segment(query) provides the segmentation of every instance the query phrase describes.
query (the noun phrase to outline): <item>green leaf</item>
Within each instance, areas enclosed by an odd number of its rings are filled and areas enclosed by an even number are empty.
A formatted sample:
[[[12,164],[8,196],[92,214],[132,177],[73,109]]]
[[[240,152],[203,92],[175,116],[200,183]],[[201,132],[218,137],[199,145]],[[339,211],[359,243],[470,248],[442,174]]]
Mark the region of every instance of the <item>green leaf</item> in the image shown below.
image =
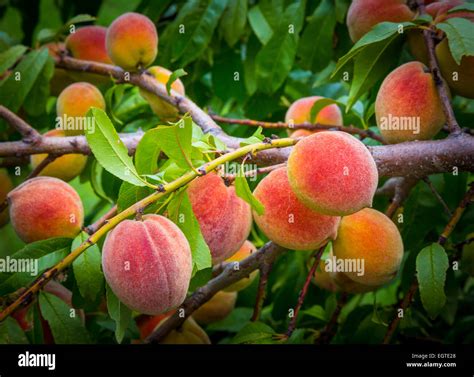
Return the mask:
[[[14,112],[18,112],[20,108],[30,92],[48,60],[49,56],[46,48],[35,50],[27,54],[15,68],[11,75],[6,79],[0,83],[0,103]]]
[[[88,301],[94,302],[102,291],[104,282],[104,277],[101,268],[101,254],[98,246],[94,244],[82,253],[73,263],[74,276],[76,280],[81,296]],[[71,247],[72,250],[76,248],[85,241],[87,240],[88,234],[82,231],[74,240]]]
[[[161,150],[159,143],[161,137],[162,131],[159,127],[148,131],[143,135],[137,146],[135,154],[135,165],[138,173],[143,175],[144,174],[153,174],[157,172],[158,166],[158,160]]]
[[[182,230],[190,245],[192,253],[193,263],[193,274],[194,272],[208,268],[212,266],[211,255],[209,248],[205,241],[200,229],[199,224],[195,216],[186,191],[182,191],[169,203],[168,208],[169,218]]]
[[[253,308],[243,307],[238,307],[233,310],[229,315],[222,320],[211,324],[205,329],[208,331],[217,331],[234,332],[236,333],[242,330],[242,329],[250,320],[252,316],[253,312]]]
[[[299,36],[302,27],[304,11],[304,2],[298,1],[290,5],[286,10],[279,27],[268,43],[261,49],[256,58],[256,77],[258,87],[265,93],[272,94],[281,86],[287,77],[294,63]],[[289,26],[288,20],[292,22]]]
[[[452,8],[447,12],[448,14],[455,13],[459,11],[467,11],[474,12],[474,4],[468,4],[466,3]]]
[[[275,332],[272,328],[265,324],[261,322],[250,322],[241,330],[238,333],[232,340],[232,344],[270,344],[274,343],[272,339]]]
[[[326,311],[322,306],[318,305],[315,305],[310,308],[303,311],[301,312],[304,314],[318,319],[322,321],[327,321],[328,317]]]
[[[463,56],[474,56],[474,23],[469,20],[462,18],[452,18],[444,21],[444,22],[437,24],[437,27],[445,32],[448,38],[449,48],[454,59],[458,65],[459,65]]]
[[[90,339],[81,319],[76,310],[70,307],[61,299],[52,294],[44,292],[40,292],[39,299],[40,309],[43,317],[48,323],[50,327],[56,344],[85,344],[90,343]]]
[[[117,202],[118,211],[119,213],[126,209],[135,203],[148,196],[153,193],[152,189],[148,187],[139,187],[131,184],[127,182],[123,182],[120,188],[119,195]],[[151,211],[156,207],[153,205],[145,208],[145,213],[148,213],[149,209]]]
[[[110,317],[115,321],[116,325],[115,333],[116,341],[120,344],[124,338],[125,332],[129,325],[132,317],[132,310],[130,309],[117,298],[110,287],[106,283],[106,292],[107,306]]]
[[[332,58],[333,54],[333,41],[334,31],[336,24],[336,14],[334,5],[331,0],[323,0],[312,14],[299,42],[298,55],[301,59],[301,64],[303,68],[317,72],[326,67]]]
[[[46,107],[49,95],[50,95],[50,87],[49,83],[54,74],[54,61],[49,55],[46,63],[43,68],[35,82],[29,94],[25,99],[23,106],[28,114],[34,116],[38,116],[46,112]]]
[[[248,7],[248,0],[228,0],[227,6],[221,18],[220,29],[224,38],[228,45],[232,47],[241,37],[244,33],[246,24],[247,13]]]
[[[311,122],[315,122],[317,116],[321,110],[327,106],[332,104],[336,104],[340,105],[341,104],[337,101],[329,98],[321,98],[315,102],[311,108],[310,115]]]
[[[401,47],[401,39],[396,36],[386,39],[380,42],[374,43],[370,45],[366,48],[355,58],[353,78],[346,110],[347,112],[361,96],[366,93],[391,70],[396,61],[392,58]]]
[[[265,209],[263,205],[254,195],[250,189],[248,182],[244,174],[244,170],[241,164],[238,174],[237,174],[234,182],[236,195],[243,199],[243,200],[247,202],[258,215],[263,215]]]
[[[172,94],[171,93],[171,87],[174,82],[179,78],[188,74],[187,73],[184,69],[178,69],[171,74],[166,84],[166,87],[168,95]]]
[[[417,257],[416,262],[417,277],[419,284],[422,303],[429,315],[433,320],[440,313],[446,302],[446,296],[444,291],[444,287],[446,278],[446,272],[449,266],[449,262],[448,257],[443,247],[437,243],[433,244],[421,250]]]
[[[126,147],[120,139],[111,121],[103,110],[96,108],[92,108],[89,112],[93,117],[95,125],[95,132],[85,132],[86,138],[93,153],[97,160],[107,171],[121,179],[137,186],[144,186],[146,185],[140,177],[133,164],[132,158],[128,155],[128,151]]]
[[[265,136],[262,131],[263,131],[263,128],[259,126],[255,132],[249,137],[240,141],[240,146],[242,147],[247,145],[251,145],[253,144],[262,142],[264,140]]]
[[[22,45],[17,45],[10,48],[6,51],[1,53],[0,56],[0,75],[2,74],[9,68],[24,54],[27,49],[27,47]]]
[[[3,322],[0,322],[0,344],[29,344],[28,340],[25,334],[20,326],[15,319],[11,317],[7,317]]]
[[[259,5],[256,5],[249,10],[248,16],[249,22],[255,34],[262,44],[265,45],[269,42],[273,35],[273,30],[267,21],[260,8]]]

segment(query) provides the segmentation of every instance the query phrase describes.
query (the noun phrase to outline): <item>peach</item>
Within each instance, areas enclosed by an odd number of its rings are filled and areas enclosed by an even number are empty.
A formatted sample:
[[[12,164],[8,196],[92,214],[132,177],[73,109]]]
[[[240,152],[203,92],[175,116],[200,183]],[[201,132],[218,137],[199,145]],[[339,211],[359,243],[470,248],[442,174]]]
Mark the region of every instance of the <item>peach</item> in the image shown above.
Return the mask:
[[[385,0],[382,2],[379,0],[353,0],[349,8],[347,16],[347,25],[349,32],[349,34],[353,42],[356,42],[372,29],[376,24],[383,22],[400,22],[409,21],[414,18],[414,14],[408,6],[405,0]]]
[[[57,100],[56,109],[58,118],[61,122],[60,127],[64,130],[66,135],[78,135],[83,134],[87,125],[87,121],[85,119],[86,115],[90,108],[95,107],[104,110],[106,106],[105,101],[100,91],[92,84],[84,82],[79,82],[70,85],[62,91]]]
[[[74,58],[84,60],[97,62],[107,64],[113,64],[107,53],[106,44],[106,36],[107,28],[100,26],[86,26],[78,29],[73,33],[68,36],[65,42],[65,46]],[[77,81],[86,81],[96,85],[100,85],[110,81],[109,77],[90,73],[78,72],[71,72],[71,76],[77,79]]]
[[[63,89],[74,82],[74,80],[66,70],[61,68],[54,68],[54,72],[53,76],[50,81],[50,86],[51,94],[55,96],[59,95]],[[64,43],[60,42],[52,42],[44,45],[48,50],[50,56],[54,58],[58,58],[62,54],[66,52],[66,48]]]
[[[441,129],[445,123],[445,119],[440,98],[433,78],[428,68],[420,62],[409,62],[392,71],[384,80],[378,92],[375,104],[375,112],[377,125],[386,141],[390,143],[396,143],[417,140],[427,140],[433,138]]]
[[[346,133],[337,131],[322,131],[305,138],[296,144],[291,153],[288,160],[288,176],[291,187],[297,197],[303,204],[312,209],[326,215],[338,216],[351,214],[365,207],[371,206],[378,181],[378,171],[372,156],[364,144],[354,137]]]
[[[337,229],[340,219],[336,217],[323,215],[305,206],[296,196],[292,190],[288,181],[287,169],[283,167],[273,171],[260,181],[253,193],[263,205],[265,210],[263,215],[254,214],[255,221],[259,227],[270,240],[283,247],[295,250],[312,250],[323,246],[327,241],[336,237]]]
[[[340,291],[352,294],[356,294],[365,293],[377,290],[381,286],[371,286],[362,284],[355,281],[351,279],[343,272],[333,272],[331,274],[332,280],[337,288],[338,291]]]
[[[451,54],[447,39],[445,39],[436,46],[436,54],[439,64],[442,76],[447,82],[449,86],[453,91],[455,93],[461,96],[474,99],[474,88],[473,84],[474,80],[474,56],[463,56],[459,66],[455,61]]]
[[[0,169],[0,203],[3,203],[6,199],[8,194],[13,188],[13,184],[10,178],[6,169]],[[1,213],[0,211],[0,227],[1,227],[7,223],[8,223],[9,216],[8,209],[5,208]]]
[[[87,162],[87,156],[80,154],[66,154],[56,159],[45,167],[39,174],[41,176],[47,176],[59,178],[67,182],[80,175]],[[31,155],[31,162],[33,169],[35,168],[46,158],[47,154]],[[48,137],[65,137],[65,132],[61,130],[52,130],[45,133],[43,136]]]
[[[51,177],[37,177],[26,181],[8,194],[9,210],[11,222],[17,234],[24,242],[28,243],[54,237],[66,237],[73,238],[80,232],[83,222],[84,216],[84,212],[81,200],[78,194],[70,185],[59,179]]]
[[[106,46],[108,54],[114,63],[125,70],[133,72],[144,68],[148,66],[155,60],[158,50],[158,36],[156,28],[152,21],[147,17],[137,13],[130,12],[122,15],[113,21],[107,30],[106,39]]]
[[[311,123],[318,123],[324,125],[328,125],[343,126],[343,119],[341,111],[337,105],[333,104],[326,106],[319,111],[315,119],[311,119],[311,109],[316,102],[325,97],[317,96],[312,96],[299,99],[290,106],[285,116],[285,122],[294,125],[294,124]],[[307,136],[318,131],[313,131],[302,129],[298,129],[291,134],[291,137],[298,137]]]
[[[193,211],[199,223],[204,238],[211,251],[212,259],[214,264],[222,262],[239,250],[247,238],[250,232],[252,221],[251,210],[249,204],[237,196],[234,187],[227,187],[221,177],[214,173],[210,173],[196,179],[189,184],[188,193]]]
[[[160,119],[165,121],[170,120],[174,120],[178,117],[178,112],[176,108],[163,100],[157,96],[143,89],[140,89],[141,96],[147,100],[150,106],[154,113],[160,117]],[[164,85],[167,83],[172,73],[172,72],[160,66],[153,66],[147,70],[157,81]],[[185,91],[184,86],[181,80],[177,79],[172,83],[171,87],[174,91],[183,96],[185,95]]]
[[[339,260],[355,262],[359,260],[364,262],[363,274],[358,271],[343,271],[348,278],[358,283],[368,286],[379,286],[387,283],[395,277],[399,269],[403,254],[403,243],[398,229],[394,223],[388,217],[382,213],[373,209],[366,208],[356,213],[342,218],[338,232],[338,236],[333,243],[333,248],[334,256]]]
[[[157,215],[144,215],[142,221],[132,220],[123,221],[107,235],[103,246],[102,263],[104,274],[107,282],[118,298],[131,309],[141,313],[154,315],[163,313],[180,305],[185,300],[192,272],[192,257],[189,243],[182,232],[175,224],[165,217]]]
[[[198,323],[203,325],[212,323],[220,321],[226,318],[234,309],[237,298],[237,292],[229,292],[219,291],[208,301],[193,313],[193,317]]]
[[[256,247],[249,241],[247,239],[238,251],[229,258],[224,261],[227,263],[231,263],[237,269],[239,266],[240,262],[246,258],[253,253],[257,251]],[[258,274],[258,270],[254,270],[256,271],[251,272],[249,276],[243,278],[237,282],[231,285],[223,290],[227,292],[240,291],[246,288],[251,284]]]

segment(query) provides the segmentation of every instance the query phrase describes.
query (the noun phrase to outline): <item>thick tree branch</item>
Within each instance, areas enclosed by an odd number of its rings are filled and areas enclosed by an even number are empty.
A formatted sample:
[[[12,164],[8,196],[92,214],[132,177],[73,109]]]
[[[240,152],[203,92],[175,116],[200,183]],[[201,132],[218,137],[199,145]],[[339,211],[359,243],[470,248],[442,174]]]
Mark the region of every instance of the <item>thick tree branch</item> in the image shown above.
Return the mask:
[[[231,263],[226,266],[221,274],[211,280],[205,285],[197,289],[192,295],[187,298],[174,314],[170,317],[151,334],[145,341],[148,343],[158,343],[171,331],[182,324],[192,313],[215,295],[219,291],[249,275],[253,271],[257,269],[265,258],[269,258],[274,259],[285,250],[277,245],[269,242],[259,250],[240,262],[240,270],[234,269]]]
[[[41,134],[28,124],[25,121],[2,105],[0,105],[0,117],[2,118],[22,135],[23,142],[27,144],[31,144],[33,145],[39,142],[42,138]]]

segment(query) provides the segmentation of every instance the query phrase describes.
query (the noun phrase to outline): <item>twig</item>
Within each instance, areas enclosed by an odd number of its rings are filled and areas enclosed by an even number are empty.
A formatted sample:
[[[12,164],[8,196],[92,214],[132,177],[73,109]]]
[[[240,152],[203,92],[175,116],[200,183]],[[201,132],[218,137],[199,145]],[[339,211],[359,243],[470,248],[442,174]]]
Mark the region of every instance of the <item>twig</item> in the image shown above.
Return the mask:
[[[171,316],[151,334],[148,337],[144,342],[151,343],[159,343],[169,332],[178,327],[197,309],[215,295],[219,291],[247,276],[259,266],[264,258],[274,258],[286,250],[270,242],[259,250],[240,262],[240,266],[239,270],[234,269],[232,264],[227,265],[221,274],[211,280],[205,285],[197,289],[192,295],[188,297],[173,315]]]
[[[282,167],[286,166],[286,163],[280,163],[282,164],[278,164],[259,168],[244,172],[244,176],[247,177],[254,177],[261,174],[266,174],[271,172],[272,171]],[[227,185],[230,185],[235,179],[238,175],[239,174],[224,174],[222,177]]]
[[[117,205],[114,205],[114,206],[95,222],[85,228],[84,227],[84,231],[90,235],[94,233],[104,225],[107,223],[110,218],[114,217],[117,213]]]
[[[0,117],[4,119],[8,123],[22,135],[22,141],[27,144],[35,144],[39,142],[42,138],[41,134],[32,127],[22,119],[4,106],[0,105]]]
[[[321,259],[321,257],[325,248],[325,244],[324,246],[320,248],[314,255],[314,261],[312,266],[306,278],[304,285],[299,294],[297,304],[295,308],[293,317],[292,317],[287,330],[286,336],[289,338],[295,330],[297,322],[298,315],[301,308],[304,302],[307,292],[309,286],[314,276]]]
[[[434,196],[435,196],[442,206],[447,215],[450,217],[452,216],[452,213],[448,206],[444,200],[436,189],[431,181],[428,177],[424,177],[423,180],[428,186],[432,192]]]
[[[439,238],[438,243],[443,246],[459,221],[466,208],[474,200],[474,187],[472,185],[461,201]],[[419,287],[417,278],[415,277],[409,289],[399,304],[398,309],[402,309],[404,313],[412,301]],[[390,323],[386,334],[383,343],[386,344],[390,343],[392,337],[396,330],[401,319],[397,314]]]
[[[418,180],[414,178],[393,178],[387,182],[388,184],[386,190],[392,186],[393,192],[393,197],[391,202],[385,213],[388,217],[392,218],[395,214],[397,210],[402,204],[408,196],[412,189],[416,184]],[[378,192],[383,192],[382,190]]]
[[[270,122],[246,119],[227,118],[214,114],[210,114],[212,119],[218,122],[256,127],[260,127],[268,129],[294,129],[317,130],[336,130],[359,136],[362,138],[370,138],[383,144],[387,144],[385,140],[379,135],[370,130],[363,130],[353,126],[328,125],[319,123],[307,123],[291,124],[283,122]]]
[[[337,331],[337,325],[339,316],[342,310],[348,299],[348,293],[342,292],[339,298],[335,309],[329,321],[325,327],[321,332],[318,338],[315,340],[315,344],[328,344],[332,339],[335,335]]]

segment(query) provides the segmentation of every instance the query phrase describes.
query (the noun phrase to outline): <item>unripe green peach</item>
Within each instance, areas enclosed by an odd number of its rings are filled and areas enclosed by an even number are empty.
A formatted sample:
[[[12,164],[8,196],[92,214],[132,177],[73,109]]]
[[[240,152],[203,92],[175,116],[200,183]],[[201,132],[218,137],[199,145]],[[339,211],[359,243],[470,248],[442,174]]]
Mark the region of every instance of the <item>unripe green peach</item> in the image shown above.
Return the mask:
[[[9,193],[7,197],[9,204],[10,217],[13,227],[18,235],[24,242],[28,243],[54,237],[68,237],[73,238],[79,233],[83,224],[84,214],[82,203],[80,198],[76,191],[69,185],[60,179],[49,177],[36,177],[25,182]]]
[[[409,62],[392,71],[384,80],[379,90],[375,104],[375,112],[377,124],[384,139],[390,143],[397,143],[416,140],[427,140],[433,138],[441,129],[446,122],[442,104],[432,75],[428,68],[420,62]]]
[[[220,263],[235,253],[242,245],[248,237],[251,228],[252,220],[251,210],[249,204],[236,195],[234,186],[227,187],[221,177],[214,173],[211,173],[193,180],[189,185],[188,192],[193,211],[199,223],[201,231],[206,242],[210,249],[213,263]]]
[[[258,250],[255,247],[251,242],[247,240],[244,243],[238,251],[229,258],[225,260],[226,263],[230,263],[237,269],[241,261],[247,258],[247,257]],[[227,292],[240,291],[248,287],[253,281],[259,272],[256,270],[251,272],[249,276],[243,278],[237,282],[231,285],[223,290]]]
[[[343,126],[343,119],[342,114],[339,108],[336,104],[333,104],[326,106],[320,110],[314,119],[311,119],[311,109],[316,102],[325,98],[320,96],[312,96],[299,99],[290,106],[285,117],[285,122],[290,124],[290,125],[306,123],[318,123],[324,125]],[[314,131],[302,129],[298,129],[291,134],[291,137],[301,137],[309,135],[319,131]]]
[[[408,6],[406,0],[386,0],[382,1],[378,0],[353,0],[349,8],[347,16],[347,25],[352,42],[356,42],[372,29],[376,25],[382,22],[400,22],[409,21],[414,18],[414,14]]]
[[[237,297],[237,292],[231,292],[219,291],[208,301],[199,308],[193,313],[193,318],[200,324],[204,325],[220,321],[224,319],[234,310]]]
[[[273,171],[260,181],[253,194],[264,205],[264,213],[260,215],[254,211],[254,219],[258,226],[270,240],[283,247],[294,250],[313,250],[320,247],[336,237],[340,217],[326,216],[305,206],[295,195],[289,184],[286,167],[282,167]]]
[[[158,36],[156,28],[152,21],[147,17],[137,13],[130,12],[122,15],[112,22],[107,31],[106,38],[106,45],[108,54],[114,63],[127,71],[133,72],[148,66],[155,60],[158,50]]]
[[[0,169],[0,203],[3,203],[6,199],[8,194],[13,188],[14,187],[6,169]],[[8,221],[9,218],[8,209],[4,209],[0,214],[0,227],[4,226]]]
[[[169,104],[154,94],[147,91],[143,89],[140,89],[140,93],[149,103],[151,108],[155,114],[159,116],[161,120],[168,121],[175,120],[178,116],[179,113],[175,107]],[[166,85],[172,73],[172,72],[160,66],[153,66],[147,70],[154,78],[162,84]],[[179,94],[183,96],[185,95],[185,89],[183,84],[181,80],[177,79],[172,83],[171,88]]]
[[[62,121],[61,125],[66,135],[79,135],[84,134],[86,122],[85,118],[88,111],[93,107],[105,110],[105,101],[100,91],[94,85],[84,82],[78,82],[70,85],[62,91],[57,100],[56,109],[58,118]],[[71,121],[73,127],[68,126]]]
[[[296,144],[291,153],[288,160],[288,176],[291,187],[298,199],[306,206],[325,215],[337,216],[351,214],[365,207],[371,207],[378,181],[377,167],[373,158],[365,145],[354,137],[346,133],[337,131],[322,131],[307,137]]]
[[[189,243],[182,232],[175,224],[165,217],[157,215],[144,215],[141,221],[133,220],[124,220],[108,234],[103,246],[102,263],[104,274],[108,284],[119,299],[131,309],[141,313],[154,315],[166,312],[180,305],[185,300],[192,272],[192,257]]]
[[[59,178],[67,182],[80,175],[87,162],[87,156],[80,154],[67,154],[57,158],[46,166],[39,174],[41,176],[47,176]],[[46,154],[31,155],[31,163],[34,170],[47,156]],[[61,130],[52,130],[45,133],[43,136],[48,137],[65,137],[65,132]]]
[[[442,75],[454,93],[469,98],[474,99],[474,56],[463,56],[459,66],[452,56],[448,43],[446,38],[436,46],[436,54]]]
[[[107,64],[113,64],[107,53],[106,44],[106,34],[107,30],[105,27],[92,25],[79,28],[68,36],[65,42],[65,46],[74,58],[84,60],[97,62]],[[86,81],[96,85],[107,83],[111,79],[108,77],[91,73],[79,72],[71,72],[70,74],[79,81]]]
[[[361,260],[363,263],[363,272],[359,271],[344,271],[344,274],[350,279],[360,284],[368,286],[379,286],[389,282],[395,277],[399,269],[403,254],[403,242],[397,227],[390,219],[382,213],[373,209],[366,208],[356,213],[342,218],[338,232],[338,236],[333,243],[333,252],[335,257],[339,260],[354,262]]]

